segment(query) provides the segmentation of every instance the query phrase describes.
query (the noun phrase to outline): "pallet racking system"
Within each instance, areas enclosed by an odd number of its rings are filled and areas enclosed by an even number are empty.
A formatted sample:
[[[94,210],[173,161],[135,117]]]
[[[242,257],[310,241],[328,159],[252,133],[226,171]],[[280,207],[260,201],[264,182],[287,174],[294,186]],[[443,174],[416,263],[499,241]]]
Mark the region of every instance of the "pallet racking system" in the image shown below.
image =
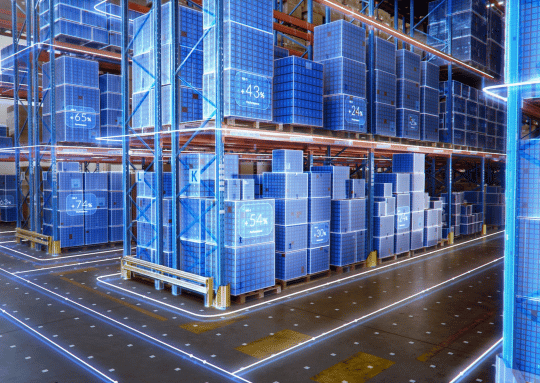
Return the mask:
[[[431,160],[426,180],[432,191],[450,197],[456,182],[466,180],[480,186],[487,181],[502,185],[500,178],[504,171],[505,154],[448,144],[387,138],[366,134],[327,131],[289,125],[229,120],[223,120],[223,62],[216,58],[215,88],[217,97],[212,118],[197,124],[181,124],[177,113],[176,90],[181,85],[177,74],[182,64],[178,58],[178,3],[174,1],[170,19],[174,51],[170,67],[172,94],[170,105],[163,105],[161,92],[154,93],[154,127],[150,130],[135,130],[131,128],[129,75],[132,62],[130,51],[133,42],[129,37],[128,9],[146,14],[156,27],[153,43],[154,47],[155,87],[160,88],[162,63],[161,48],[161,13],[121,0],[122,39],[121,53],[109,52],[54,40],[54,12],[49,12],[50,38],[46,43],[39,41],[37,1],[29,2],[23,16],[16,1],[12,0],[11,27],[16,58],[25,56],[31,80],[23,91],[20,87],[16,65],[14,87],[20,91],[4,91],[13,96],[16,114],[22,97],[27,99],[28,119],[21,127],[16,117],[15,148],[11,156],[2,160],[15,161],[18,190],[29,190],[18,195],[17,204],[19,208],[17,227],[41,233],[42,197],[41,167],[48,162],[53,176],[57,170],[57,162],[62,159],[84,163],[122,164],[124,201],[123,226],[124,257],[132,255],[132,241],[137,239],[132,215],[138,208],[132,196],[135,185],[131,177],[132,171],[155,172],[156,183],[150,187],[154,196],[163,195],[163,166],[169,167],[174,181],[181,170],[180,154],[189,151],[206,151],[214,154],[216,186],[221,184],[225,152],[241,153],[251,159],[266,158],[278,144],[280,148],[303,149],[307,154],[306,163],[310,166],[315,163],[355,165],[355,172],[362,172],[367,181],[369,202],[368,207],[368,250],[372,251],[372,220],[374,172],[387,166],[392,153],[425,153]],[[52,118],[50,141],[44,145],[38,144],[42,125],[39,109],[45,97],[51,97],[51,109],[54,110],[54,61],[60,54],[72,54],[97,60],[101,71],[122,74],[122,148],[90,147],[74,147],[57,144],[55,122]],[[304,51],[289,49],[290,54],[311,58],[313,41],[313,1],[326,7],[326,22],[330,21],[333,14],[339,13],[368,26],[371,50],[377,30],[394,38],[396,45],[399,41],[448,61],[447,76],[450,82],[455,68],[483,79],[493,80],[493,76],[415,39],[414,35],[422,24],[422,19],[415,24],[414,0],[409,3],[410,29],[409,34],[397,30],[399,16],[395,18],[395,29],[383,24],[374,17],[378,8],[389,5],[369,0],[360,13],[331,0],[302,0],[297,4],[306,6],[307,16],[305,21],[283,12],[283,3],[278,0],[274,2],[274,42],[284,38],[293,41]],[[217,231],[216,259],[219,272],[214,285],[220,288],[223,277],[223,192],[221,186],[215,196]],[[220,52],[223,44],[221,0],[216,0],[214,34],[216,52]],[[40,65],[49,61],[51,69],[51,92],[41,94],[38,80]],[[178,234],[180,229],[178,204],[172,204],[172,231]],[[173,110],[170,127],[162,123],[163,109],[169,107]],[[161,199],[156,198],[156,222],[162,221],[163,209]],[[24,34],[27,46],[21,53],[16,50]],[[180,193],[178,182],[172,182],[172,195],[177,197]],[[26,129],[28,133],[28,145],[21,145],[20,138]],[[57,222],[53,220],[53,240],[58,243]],[[163,227],[156,225],[155,238],[163,238]],[[156,251],[158,258],[163,251],[163,243],[158,239]],[[374,85],[368,87],[368,99],[374,99]],[[24,159],[30,163],[24,173],[20,162]],[[201,7],[201,1],[187,1],[189,5]],[[399,15],[398,1],[394,1],[394,15]],[[173,240],[173,253],[178,254],[178,242]],[[368,67],[374,67],[372,50]],[[163,288],[162,281],[156,281],[156,288]],[[180,294],[180,288],[173,287],[173,294]],[[46,0],[51,10],[55,0]],[[54,180],[52,186],[53,193],[58,189]],[[447,110],[451,110],[451,103],[447,103]],[[451,214],[447,214],[449,227]]]

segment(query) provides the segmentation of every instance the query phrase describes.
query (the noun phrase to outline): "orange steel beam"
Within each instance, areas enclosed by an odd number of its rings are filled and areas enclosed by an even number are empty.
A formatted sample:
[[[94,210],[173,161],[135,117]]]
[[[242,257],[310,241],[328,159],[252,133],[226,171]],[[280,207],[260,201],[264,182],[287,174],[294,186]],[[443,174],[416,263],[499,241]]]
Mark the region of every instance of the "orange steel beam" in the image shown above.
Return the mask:
[[[376,19],[357,12],[346,6],[337,3],[331,0],[314,0],[315,2],[329,7],[341,13],[351,17],[374,28],[384,32],[402,41],[425,51],[452,63],[467,69],[475,73],[493,81],[494,77],[476,68],[457,59],[426,44],[422,43],[407,35],[400,32],[395,29],[380,22]]]
[[[302,39],[311,43],[313,42],[313,35],[295,29],[278,23],[274,23],[273,27],[274,29],[275,30],[285,34],[297,37]]]
[[[286,22],[293,25],[312,32],[314,31],[314,25],[305,21],[276,10],[274,10],[273,13],[274,18],[280,21]]]
[[[523,102],[523,113],[531,117],[538,119],[540,119],[540,106],[534,102],[528,101],[527,100]]]

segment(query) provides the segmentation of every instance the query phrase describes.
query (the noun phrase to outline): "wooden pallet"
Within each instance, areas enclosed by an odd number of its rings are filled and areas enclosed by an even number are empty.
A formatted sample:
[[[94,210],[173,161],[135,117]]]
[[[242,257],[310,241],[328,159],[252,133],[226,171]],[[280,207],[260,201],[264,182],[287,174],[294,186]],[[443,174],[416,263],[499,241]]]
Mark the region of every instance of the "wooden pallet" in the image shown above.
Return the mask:
[[[348,272],[356,270],[362,268],[367,267],[367,262],[365,261],[360,261],[362,262],[358,262],[351,264],[343,266],[336,266],[332,265],[330,266],[332,271],[333,271],[337,274],[341,274],[345,272]]]
[[[282,292],[282,288],[280,285],[269,287],[242,294],[235,296],[231,296],[231,301],[237,304],[244,304],[248,300],[261,299],[268,295],[278,294]]]
[[[118,241],[116,242],[110,242],[99,244],[86,245],[73,247],[64,247],[60,249],[62,253],[66,253],[72,251],[90,251],[94,250],[107,249],[124,245],[122,241]],[[123,247],[118,247],[120,251]]]
[[[331,275],[331,270],[326,270],[321,272],[308,275],[294,279],[289,280],[285,281],[276,279],[276,284],[280,286],[282,290],[283,290],[289,287],[294,286],[302,285],[315,280],[327,277]]]

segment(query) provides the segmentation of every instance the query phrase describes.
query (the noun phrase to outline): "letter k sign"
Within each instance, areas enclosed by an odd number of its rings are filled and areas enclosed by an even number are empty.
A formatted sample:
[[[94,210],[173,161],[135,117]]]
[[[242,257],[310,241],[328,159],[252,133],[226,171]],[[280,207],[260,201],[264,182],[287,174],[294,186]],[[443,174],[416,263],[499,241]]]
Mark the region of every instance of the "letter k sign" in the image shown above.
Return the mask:
[[[192,184],[200,184],[200,170],[198,169],[190,169],[190,179],[189,183]]]

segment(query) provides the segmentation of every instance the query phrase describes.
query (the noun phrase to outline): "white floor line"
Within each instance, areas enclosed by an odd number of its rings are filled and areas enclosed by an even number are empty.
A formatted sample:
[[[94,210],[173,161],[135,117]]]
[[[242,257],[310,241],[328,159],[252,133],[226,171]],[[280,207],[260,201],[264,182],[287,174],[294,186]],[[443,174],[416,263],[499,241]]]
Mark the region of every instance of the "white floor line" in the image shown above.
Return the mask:
[[[5,246],[0,246],[0,247],[24,256],[35,260],[41,262],[45,262],[56,261],[80,257],[91,255],[106,254],[104,253],[117,252],[122,251],[122,248],[107,250],[103,251],[86,253],[82,254],[67,256],[62,256],[60,255],[55,257],[45,258],[39,258]],[[132,247],[133,250],[137,247]],[[6,241],[1,243],[7,243]]]
[[[46,270],[56,269],[60,268],[77,266],[94,263],[105,262],[113,260],[118,260],[122,258],[123,257],[111,257],[113,258],[108,258],[104,259],[82,262],[68,264],[49,267],[40,268],[36,269],[13,272],[13,274],[31,273],[40,272]]]
[[[484,358],[497,347],[502,343],[503,339],[504,338],[501,338],[487,350],[479,357],[470,364],[453,379],[448,383],[455,383],[458,381],[474,367]]]
[[[296,345],[246,366],[239,369],[234,372],[236,374],[261,364],[284,354],[290,351],[310,343],[314,342],[322,337],[324,337],[343,329],[382,312],[400,304],[404,303],[412,299],[444,285],[448,283],[459,279],[492,264],[493,264],[505,258],[501,257],[487,263],[461,274],[416,293],[370,313],[357,318],[347,323],[341,325]]]
[[[504,232],[500,231],[495,233],[490,234],[483,237],[467,241],[430,252],[422,254],[417,256],[376,268],[328,282],[324,284],[301,290],[286,295],[282,295],[273,299],[236,310],[217,314],[200,314],[163,302],[129,290],[110,283],[103,280],[105,278],[122,275],[119,273],[115,273],[98,277],[96,278],[99,283],[102,283],[114,289],[121,290],[125,292],[166,307],[175,311],[185,313],[198,318],[214,319],[237,314],[244,311],[248,311],[255,308],[272,304],[279,301],[310,292],[316,292],[316,291],[330,286],[359,278],[371,273],[373,273],[405,263],[411,262],[442,251],[446,251],[453,248],[484,239]]]
[[[188,352],[180,349],[159,339],[140,331],[104,314],[94,310],[66,297],[31,281],[14,274],[4,269],[0,268],[0,271],[4,272],[10,275],[49,293],[63,300],[94,314],[143,337],[149,339],[196,361],[208,366],[213,369],[247,383],[252,383],[252,382],[231,372],[211,363]]]
[[[117,383],[118,382],[99,370],[86,362],[61,346],[45,336],[25,323],[4,310],[0,309],[3,314],[9,317],[17,322],[25,328],[38,336],[70,356],[78,361],[96,373],[109,381],[113,383]]]

